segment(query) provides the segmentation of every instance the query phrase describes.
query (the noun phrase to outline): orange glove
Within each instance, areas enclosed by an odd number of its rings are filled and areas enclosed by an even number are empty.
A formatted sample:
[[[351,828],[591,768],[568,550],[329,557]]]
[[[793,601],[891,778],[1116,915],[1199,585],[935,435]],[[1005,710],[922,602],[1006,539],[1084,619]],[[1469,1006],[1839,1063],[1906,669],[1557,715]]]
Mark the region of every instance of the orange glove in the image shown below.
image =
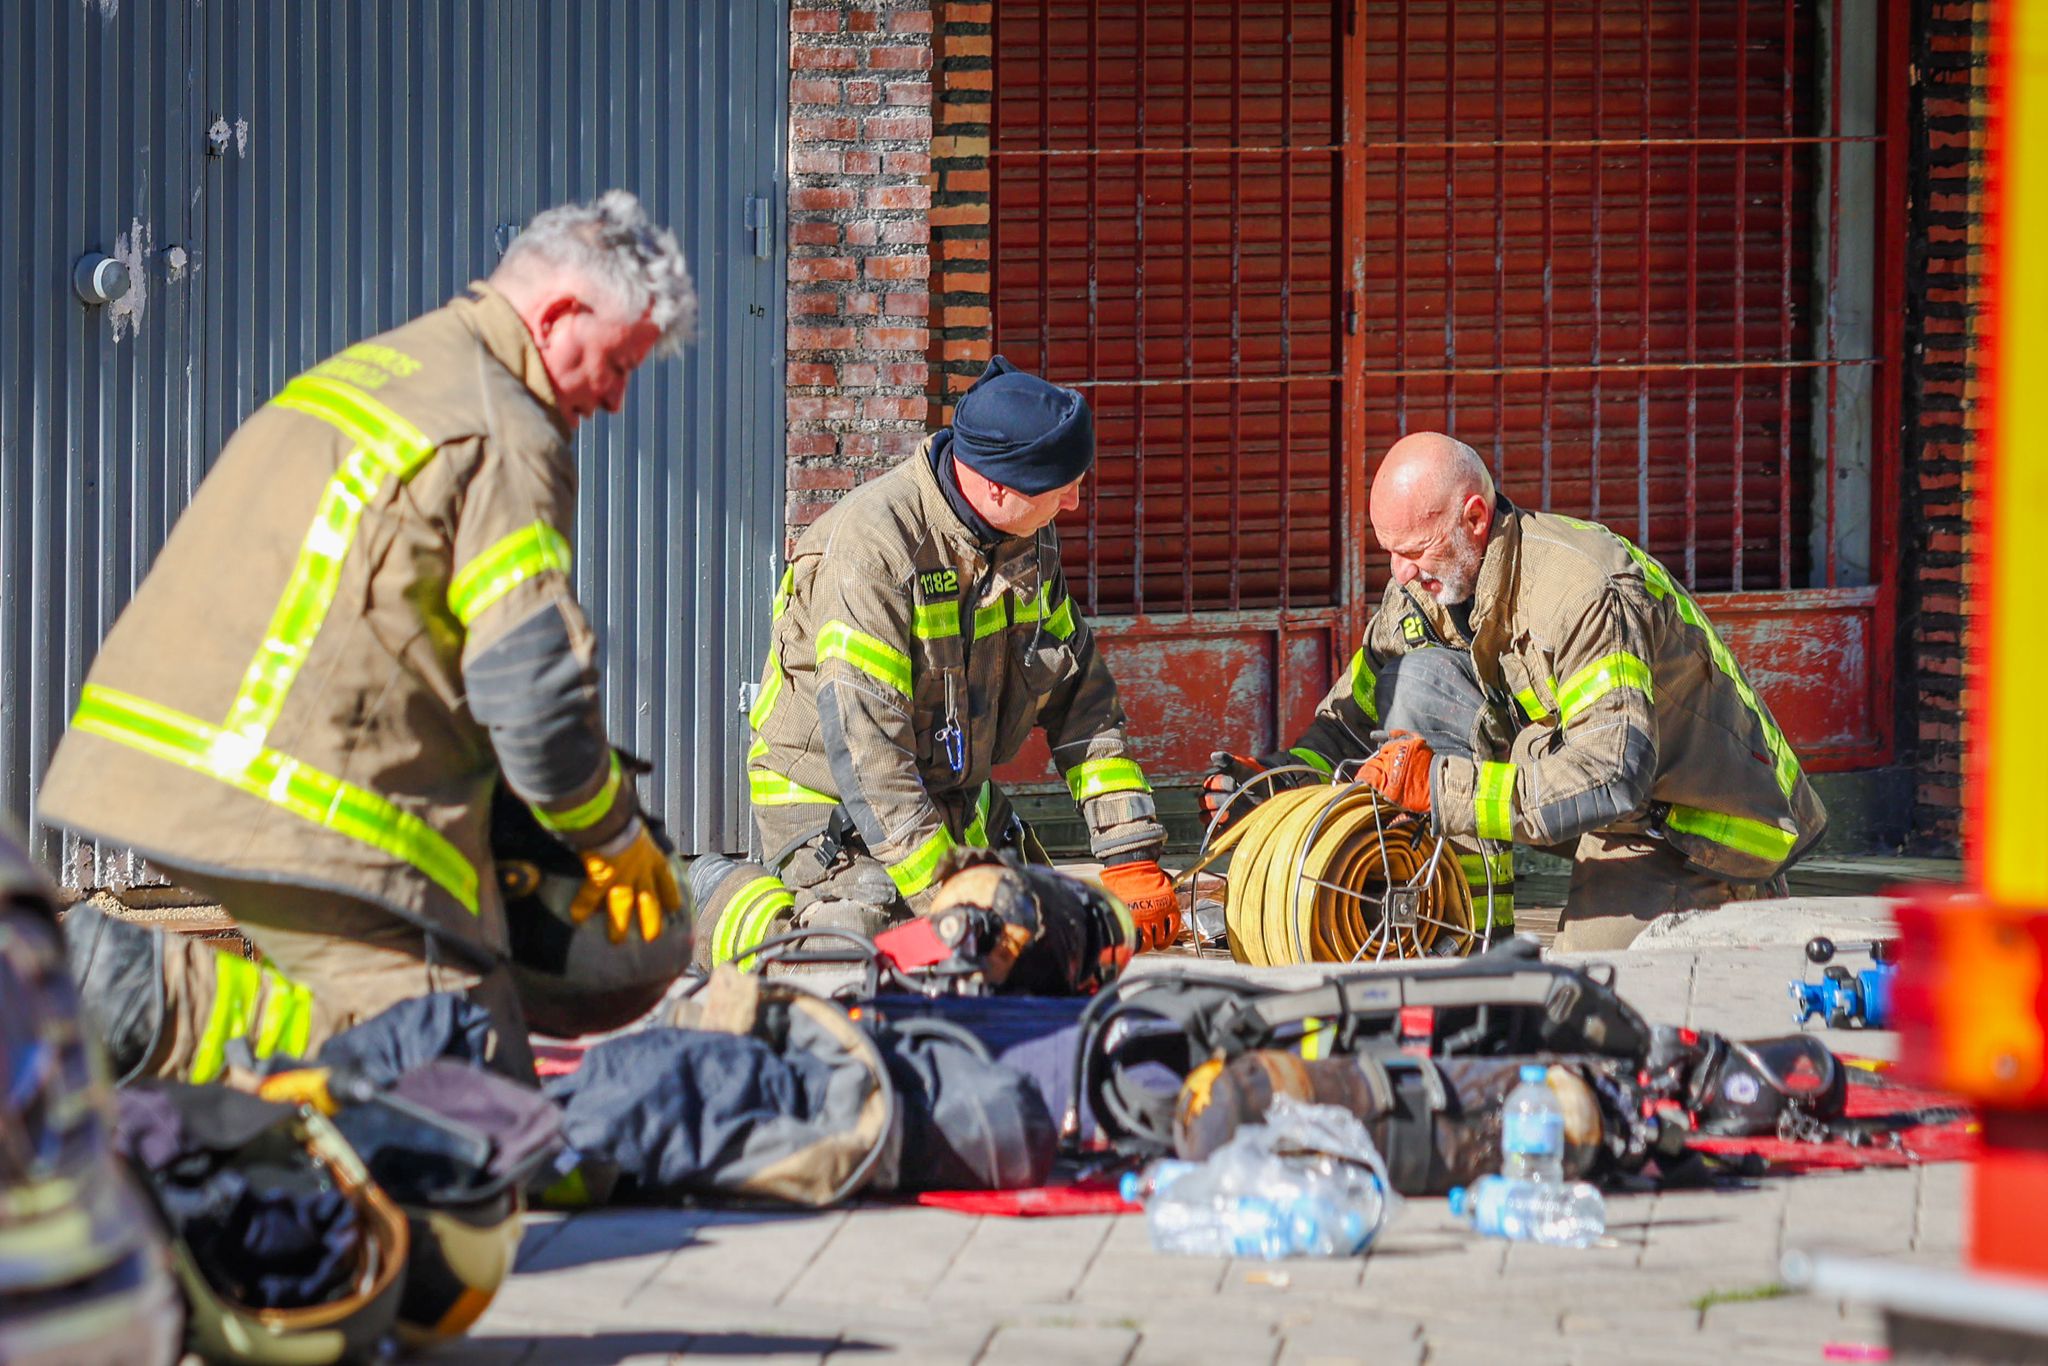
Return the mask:
[[[1178,938],[1181,922],[1179,903],[1170,879],[1156,860],[1142,860],[1104,868],[1099,876],[1103,886],[1123,903],[1130,913],[1139,937],[1138,950],[1160,950],[1168,947]]]
[[[604,848],[580,851],[588,879],[570,907],[571,920],[580,926],[603,904],[609,920],[609,937],[614,944],[624,942],[637,915],[641,936],[650,943],[660,937],[664,916],[680,911],[682,899],[666,854],[658,847],[644,822],[636,820],[625,835]]]
[[[1432,751],[1421,736],[1409,731],[1397,731],[1372,755],[1363,762],[1357,774],[1358,780],[1368,784],[1389,802],[1407,811],[1425,815],[1430,810]]]

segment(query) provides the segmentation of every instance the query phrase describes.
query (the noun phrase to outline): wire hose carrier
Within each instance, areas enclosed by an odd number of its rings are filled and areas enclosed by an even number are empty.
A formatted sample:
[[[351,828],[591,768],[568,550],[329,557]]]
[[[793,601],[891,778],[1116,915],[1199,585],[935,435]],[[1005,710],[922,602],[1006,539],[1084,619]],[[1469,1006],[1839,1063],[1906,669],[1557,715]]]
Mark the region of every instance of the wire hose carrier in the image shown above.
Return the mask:
[[[1224,895],[1229,948],[1235,961],[1259,966],[1467,954],[1478,943],[1472,891],[1453,851],[1427,831],[1426,821],[1387,803],[1363,783],[1318,784],[1275,792],[1206,846],[1187,878],[1229,855]]]

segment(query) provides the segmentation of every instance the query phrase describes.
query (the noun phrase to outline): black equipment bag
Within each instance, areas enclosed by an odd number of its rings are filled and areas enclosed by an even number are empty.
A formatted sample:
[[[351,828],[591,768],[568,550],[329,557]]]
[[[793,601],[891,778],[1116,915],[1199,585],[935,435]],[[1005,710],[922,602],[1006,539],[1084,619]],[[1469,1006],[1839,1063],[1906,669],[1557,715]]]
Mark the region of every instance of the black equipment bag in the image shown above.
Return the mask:
[[[1459,963],[1333,974],[1313,987],[1282,991],[1239,978],[1159,973],[1126,978],[1093,999],[1082,1019],[1071,1113],[1088,1107],[1110,1144],[1134,1154],[1162,1153],[1172,1146],[1175,1101],[1184,1078],[1214,1056],[1228,1060],[1257,1049],[1284,1049],[1312,1058],[1354,1053],[1389,1059],[1418,1054],[1438,1059],[1565,1055],[1638,1065],[1649,1053],[1651,1028],[1614,990],[1612,973],[1538,961],[1533,942],[1512,939],[1484,955]]]

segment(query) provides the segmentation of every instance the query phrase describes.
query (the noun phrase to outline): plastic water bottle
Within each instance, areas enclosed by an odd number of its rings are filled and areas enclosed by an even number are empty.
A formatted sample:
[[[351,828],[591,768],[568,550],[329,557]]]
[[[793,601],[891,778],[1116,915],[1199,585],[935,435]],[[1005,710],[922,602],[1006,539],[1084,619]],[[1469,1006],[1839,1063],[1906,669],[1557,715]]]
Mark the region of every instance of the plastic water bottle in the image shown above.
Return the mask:
[[[1377,1220],[1362,1210],[1345,1208],[1311,1196],[1279,1201],[1247,1194],[1197,1202],[1176,1199],[1171,1191],[1147,1205],[1148,1230],[1155,1250],[1168,1253],[1275,1260],[1291,1257],[1341,1257],[1359,1253],[1369,1244]]]
[[[1485,1236],[1560,1246],[1585,1247],[1598,1240],[1605,1233],[1604,1198],[1593,1185],[1486,1176],[1469,1187],[1456,1187],[1448,1193],[1451,1214]]]
[[[1563,1112],[1547,1081],[1547,1067],[1542,1064],[1524,1064],[1520,1070],[1520,1082],[1505,1098],[1502,1113],[1502,1176],[1509,1179],[1554,1182],[1562,1181],[1565,1131]]]
[[[1127,1204],[1146,1204],[1184,1175],[1199,1168],[1200,1163],[1167,1158],[1152,1161],[1141,1170],[1124,1173],[1119,1182],[1119,1194]]]

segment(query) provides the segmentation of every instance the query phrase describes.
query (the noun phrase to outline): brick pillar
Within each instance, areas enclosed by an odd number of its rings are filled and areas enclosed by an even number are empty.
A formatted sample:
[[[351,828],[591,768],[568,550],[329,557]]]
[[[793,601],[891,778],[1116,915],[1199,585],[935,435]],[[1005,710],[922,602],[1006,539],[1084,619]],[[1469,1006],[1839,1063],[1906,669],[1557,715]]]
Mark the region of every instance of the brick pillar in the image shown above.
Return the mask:
[[[935,43],[936,112],[932,156],[937,185],[930,217],[935,268],[930,421],[937,426],[950,420],[953,403],[981,372],[991,354],[990,309],[990,134],[992,87],[992,4],[945,2]]]
[[[787,417],[789,462],[784,526],[790,542],[847,490],[908,454],[924,436],[928,382],[932,97],[931,0],[793,0],[791,34]]]
[[[1916,74],[1910,116],[1905,395],[1905,577],[1902,585],[1903,745],[1909,747],[1918,770],[1913,839],[1925,852],[1954,852],[1958,846],[1964,754],[1962,737],[1968,693],[1966,638],[1978,609],[1972,599],[1970,501],[1977,495],[1976,466],[1984,404],[1977,346],[1988,229],[1984,196],[1987,150],[1989,14],[1982,0],[1917,0],[1912,59]]]

